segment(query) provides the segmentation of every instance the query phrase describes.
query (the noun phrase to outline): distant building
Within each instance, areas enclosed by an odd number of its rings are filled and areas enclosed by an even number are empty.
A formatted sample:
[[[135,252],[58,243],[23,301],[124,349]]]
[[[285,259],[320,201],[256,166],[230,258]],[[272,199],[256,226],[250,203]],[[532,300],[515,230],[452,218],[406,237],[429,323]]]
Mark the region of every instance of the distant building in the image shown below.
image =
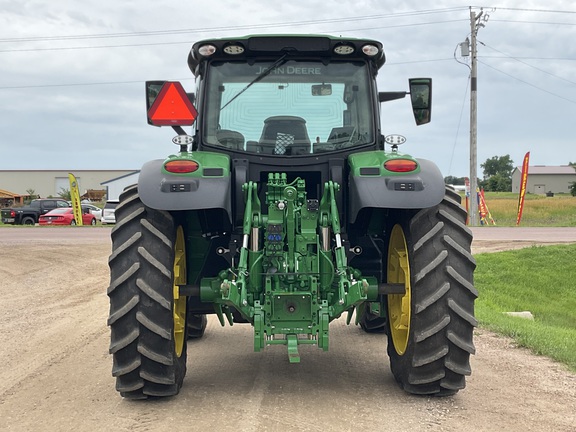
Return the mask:
[[[576,169],[570,165],[556,166],[548,166],[537,165],[528,167],[527,192],[537,194],[545,194],[549,192],[556,193],[570,193],[571,183],[576,182]],[[520,184],[522,167],[516,167],[512,173],[512,192],[520,192]]]
[[[450,184],[447,186],[451,186],[455,191],[462,192],[466,191],[466,186],[464,185],[456,185]]]
[[[107,196],[109,200],[118,200],[121,193],[127,187],[138,183],[138,178],[140,171],[134,171],[118,177],[106,181],[100,184],[107,189]]]
[[[34,190],[34,194],[43,198],[51,196],[56,197],[62,189],[66,190],[70,189],[68,173],[72,173],[76,176],[79,186],[79,191],[81,195],[87,194],[91,190],[93,194],[98,195],[95,191],[107,189],[103,184],[111,179],[121,177],[134,172],[134,170],[41,170],[0,170],[0,189],[8,191],[17,196],[28,196],[28,190]]]

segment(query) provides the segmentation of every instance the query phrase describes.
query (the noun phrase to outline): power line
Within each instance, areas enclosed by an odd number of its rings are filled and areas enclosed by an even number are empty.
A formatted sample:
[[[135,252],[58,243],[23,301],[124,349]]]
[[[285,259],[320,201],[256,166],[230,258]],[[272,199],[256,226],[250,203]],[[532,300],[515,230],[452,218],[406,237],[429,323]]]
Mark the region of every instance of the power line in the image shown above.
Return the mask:
[[[463,100],[462,103],[460,115],[456,132],[453,146],[450,161],[448,172],[451,172],[451,169],[458,138],[459,133],[463,115],[465,106],[466,98],[468,94],[469,85],[470,81],[470,76],[469,76],[466,82],[466,87]]]
[[[143,84],[146,80],[134,80],[132,81],[121,81],[103,82],[81,83],[55,84],[24,85],[20,86],[0,86],[0,90],[25,89],[42,88],[65,87],[93,86],[107,85],[132,84]],[[167,81],[182,81],[193,80],[193,78],[187,77],[185,78],[181,78],[167,79]]]
[[[30,52],[53,51],[78,50],[93,49],[100,49],[104,48],[108,49],[113,48],[138,47],[164,45],[189,44],[193,43],[189,41],[182,41],[178,42],[163,42],[149,43],[133,44],[111,45],[86,46],[66,47],[34,48],[12,49],[8,49],[0,50],[0,53],[17,52]],[[327,33],[342,33],[372,30],[392,29],[393,28],[411,27],[429,25],[443,24],[464,21],[468,21],[465,19],[458,19],[454,20],[450,20],[429,22],[393,25],[389,26],[365,27],[355,29],[337,30],[327,31]]]
[[[576,14],[576,11],[557,10],[545,9],[523,8],[501,7],[486,7],[488,8],[496,10],[501,10],[518,11],[529,12],[550,13],[571,14]]]
[[[54,51],[76,50],[95,49],[102,49],[133,47],[153,46],[168,45],[174,45],[183,44],[190,45],[193,43],[189,41],[181,41],[177,42],[165,42],[149,43],[135,44],[113,45],[84,46],[68,47],[35,48],[14,49],[10,49],[0,50],[0,53],[15,52],[31,52]]]
[[[508,19],[494,19],[490,21],[493,22],[501,22],[510,23],[531,24],[551,25],[572,26],[576,26],[576,23],[556,22],[533,21],[516,20]]]
[[[576,82],[567,79],[554,74],[543,69],[539,68],[521,60],[520,59],[509,55],[482,42],[478,42],[480,43],[484,46],[493,50],[511,59],[530,67],[541,72],[549,75],[558,79],[562,80],[571,84],[575,84],[576,86]]]
[[[291,26],[320,24],[325,23],[350,22],[366,20],[418,16],[454,12],[468,9],[468,7],[452,7],[448,8],[421,10],[406,12],[344,18],[301,21],[286,23],[280,23],[234,26],[230,27],[216,27],[196,29],[179,29],[138,32],[58,36],[42,36],[31,38],[20,38],[0,39],[0,43],[5,42],[57,41],[89,39],[149,36],[159,36],[212,31],[231,31],[241,29],[269,28]],[[151,46],[191,44],[191,41],[177,41],[173,42],[162,42],[114,45],[63,47],[11,49],[0,50],[0,53],[11,52],[56,51],[94,49],[127,48]],[[52,87],[81,86],[140,83],[143,81],[119,81],[117,82],[83,83],[67,84],[53,84],[22,86],[10,86],[0,87],[0,89],[18,89]],[[337,30],[332,32],[349,32],[385,29],[449,23],[463,21],[468,21],[465,19],[437,21],[418,23],[400,24],[357,29]],[[542,12],[576,14],[576,11],[566,11],[518,8],[490,8],[495,9],[534,12]],[[436,59],[418,60],[402,62],[387,63],[388,66],[417,63],[446,61],[451,59]],[[519,60],[522,58],[531,59],[530,57],[512,57],[504,55],[550,75],[555,75]],[[573,60],[575,59],[552,58],[548,59],[542,58],[533,58],[543,60]],[[574,82],[555,76],[572,84]],[[481,56],[486,59],[490,56]]]
[[[135,32],[105,33],[70,35],[5,38],[0,39],[0,43],[12,42],[55,41],[110,38],[142,37],[168,35],[189,34],[208,32],[214,32],[233,31],[247,29],[272,28],[315,25],[319,24],[348,22],[418,16],[461,11],[469,8],[465,6],[460,7],[453,7],[412,11],[384,14],[343,18],[287,22],[279,22],[267,24],[254,24],[235,26],[228,26],[212,27],[189,29],[173,29],[150,31]],[[576,14],[576,11],[551,10],[539,9],[494,7],[484,7],[488,9],[546,13]],[[536,24],[575,25],[571,23],[557,23],[493,19],[492,21],[512,22]],[[480,8],[480,6],[472,6],[475,8]],[[386,26],[392,28],[398,26]]]
[[[508,73],[479,60],[478,61],[478,62],[496,71],[514,79],[525,84],[556,97],[572,103],[576,104],[576,101],[562,96],[547,90],[528,82]]]
[[[514,57],[514,59],[529,60],[537,60],[556,61],[560,60],[561,61],[576,61],[576,58],[558,57],[536,57],[526,56],[522,56],[520,57]],[[490,58],[497,59],[510,58],[508,55],[504,54],[504,56],[496,56],[484,55],[478,57],[485,58]]]
[[[176,29],[136,32],[111,33],[76,35],[44,36],[30,37],[8,38],[0,39],[0,42],[21,42],[44,41],[71,40],[109,38],[134,37],[141,37],[165,35],[188,34],[192,33],[233,31],[247,29],[288,27],[312,25],[330,23],[351,22],[368,20],[407,17],[451,12],[468,9],[466,7],[453,7],[449,8],[434,9],[394,13],[343,18],[288,22],[281,22],[266,24],[254,24],[234,26],[211,27],[190,29]]]
[[[452,58],[441,58],[437,59],[424,59],[411,61],[397,62],[386,62],[386,66],[391,66],[409,64],[413,64],[418,63],[416,64],[422,63],[437,62],[450,61],[454,59]]]

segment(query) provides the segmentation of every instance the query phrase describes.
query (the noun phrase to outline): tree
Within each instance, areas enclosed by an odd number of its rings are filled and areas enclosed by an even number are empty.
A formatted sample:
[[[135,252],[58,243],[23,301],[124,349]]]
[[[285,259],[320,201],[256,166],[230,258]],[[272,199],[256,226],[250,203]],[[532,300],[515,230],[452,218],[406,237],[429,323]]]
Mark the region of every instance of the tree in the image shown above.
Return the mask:
[[[511,175],[514,168],[514,164],[509,154],[504,156],[493,156],[492,158],[488,159],[482,164],[480,164],[480,167],[483,168],[484,179],[488,179],[489,177],[494,176],[499,174],[507,178],[511,178]]]
[[[30,199],[34,199],[38,197],[40,197],[36,195],[35,189],[31,188],[30,188],[26,190],[26,193],[29,195]]]
[[[465,185],[465,177],[446,176],[444,179],[445,184],[458,185]]]
[[[66,189],[61,187],[59,192],[58,193],[59,196],[63,199],[68,200],[66,201],[71,201],[71,193],[69,189]]]
[[[480,184],[485,190],[502,192],[511,191],[512,185],[511,175],[514,168],[514,164],[509,154],[504,156],[494,156],[488,159],[482,164],[479,165],[483,168],[484,180]]]
[[[499,192],[510,192],[512,187],[511,178],[507,178],[499,174],[497,174],[490,177],[482,183],[482,185],[486,191]]]
[[[27,204],[28,204],[34,199],[39,198],[39,195],[36,195],[36,193],[34,189],[30,188],[26,190],[26,192],[28,195],[28,197],[23,201]]]

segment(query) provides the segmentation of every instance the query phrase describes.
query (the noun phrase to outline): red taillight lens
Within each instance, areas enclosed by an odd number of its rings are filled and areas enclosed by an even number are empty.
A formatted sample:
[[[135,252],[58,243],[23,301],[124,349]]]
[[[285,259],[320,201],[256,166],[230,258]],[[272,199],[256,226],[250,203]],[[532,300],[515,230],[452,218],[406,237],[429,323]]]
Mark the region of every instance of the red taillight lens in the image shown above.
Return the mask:
[[[190,173],[195,172],[199,167],[198,163],[194,161],[188,160],[173,160],[165,163],[164,167],[168,172],[177,174]]]
[[[410,172],[416,170],[418,166],[417,162],[412,160],[404,159],[392,159],[384,163],[384,168],[389,171],[396,172]]]
[[[16,217],[16,212],[13,210],[11,210],[10,214],[10,218],[11,216],[12,218]]]

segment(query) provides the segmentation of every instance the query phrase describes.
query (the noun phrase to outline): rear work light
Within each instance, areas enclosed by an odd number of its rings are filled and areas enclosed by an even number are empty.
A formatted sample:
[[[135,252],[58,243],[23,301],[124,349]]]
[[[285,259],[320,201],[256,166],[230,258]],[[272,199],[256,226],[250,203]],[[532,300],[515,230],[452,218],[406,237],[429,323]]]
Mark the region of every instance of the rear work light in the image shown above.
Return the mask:
[[[212,55],[216,52],[217,48],[214,45],[208,44],[204,45],[202,45],[198,50],[199,54],[205,57],[208,57]]]
[[[348,44],[343,43],[338,45],[332,50],[337,54],[340,55],[349,55],[353,53],[354,53],[355,49],[354,47]]]
[[[384,162],[384,168],[392,172],[410,172],[415,170],[419,167],[416,161],[407,159],[392,159]]]
[[[231,55],[237,55],[241,54],[245,51],[244,47],[240,44],[231,43],[231,44],[226,45],[223,49],[224,52]]]
[[[362,47],[362,50],[364,54],[370,57],[372,57],[378,54],[379,53],[379,49],[375,45],[367,44]]]
[[[198,170],[199,166],[197,162],[190,160],[173,160],[165,163],[164,166],[165,170],[171,173],[177,174],[181,174],[192,173]]]

